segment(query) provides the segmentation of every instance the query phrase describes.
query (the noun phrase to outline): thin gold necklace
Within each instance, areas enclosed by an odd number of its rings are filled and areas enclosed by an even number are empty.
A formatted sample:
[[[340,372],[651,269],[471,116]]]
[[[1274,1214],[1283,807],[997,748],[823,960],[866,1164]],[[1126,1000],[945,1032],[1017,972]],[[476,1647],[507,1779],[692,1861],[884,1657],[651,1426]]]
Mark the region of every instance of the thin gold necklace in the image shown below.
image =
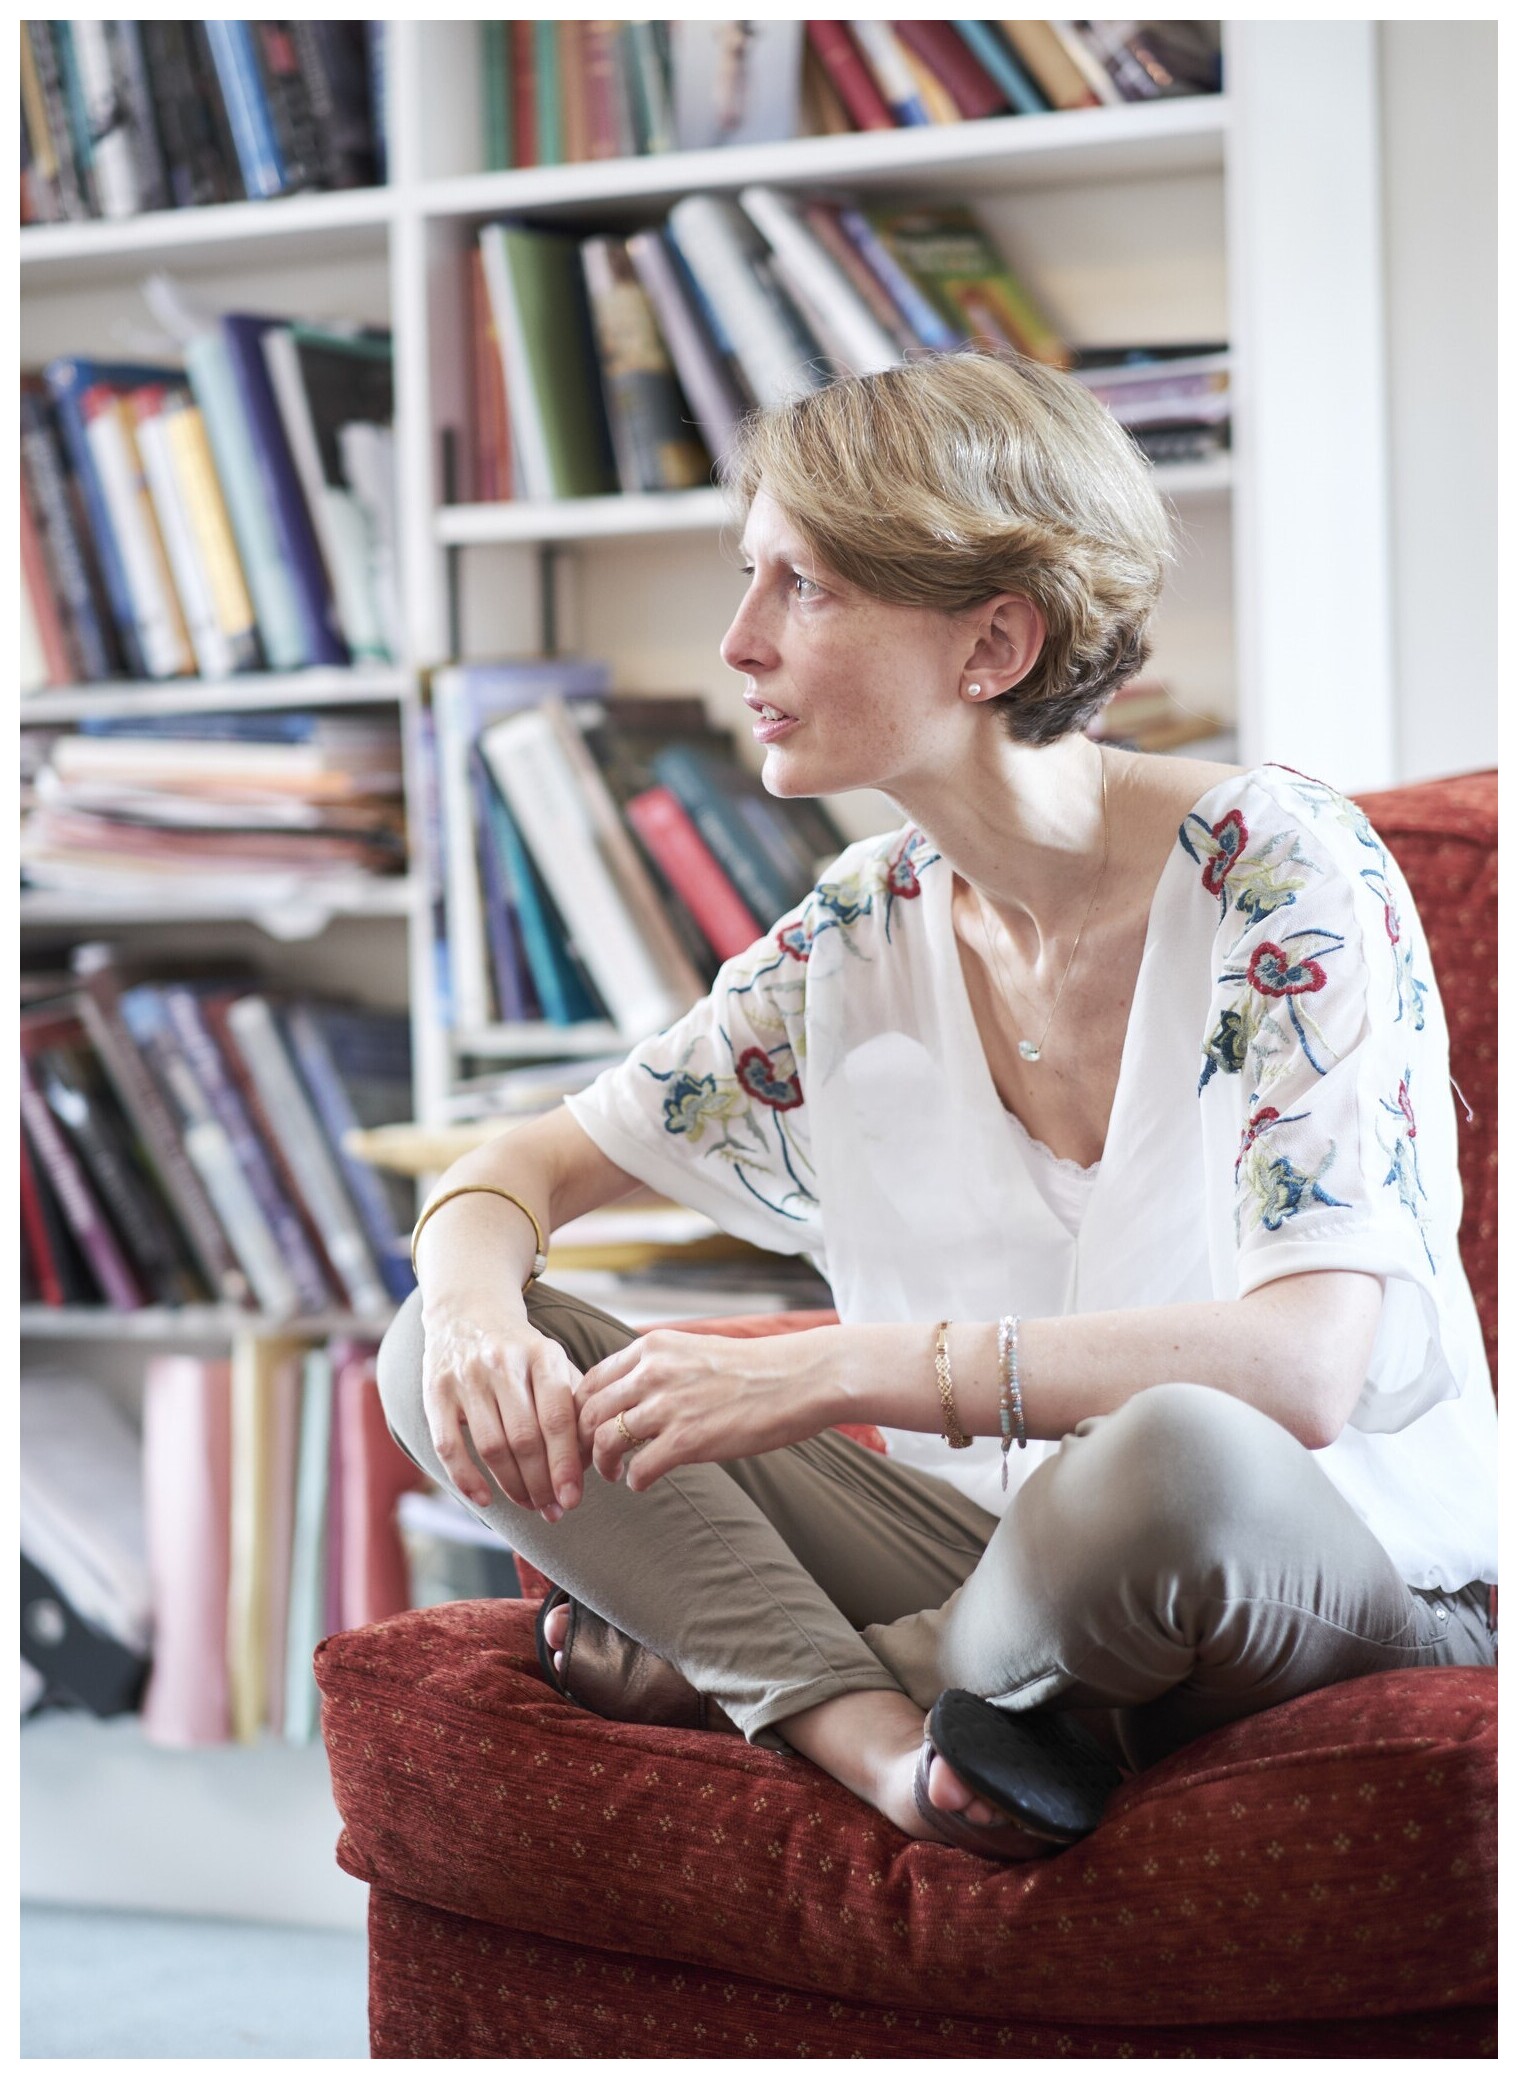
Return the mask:
[[[1022,1060],[1031,1064],[1041,1060],[1042,1050],[1078,952],[1081,940],[1106,872],[1110,848],[1110,827],[1108,814],[1107,769],[1102,750],[1097,746],[1102,782],[1103,852],[1102,861],[1053,1002],[1037,1041],[1026,1038],[1018,1039],[1018,1052]],[[981,911],[994,971],[1005,1000],[1009,990],[991,929],[990,918],[983,894],[977,885],[975,892]],[[1014,989],[1012,995],[1022,994]]]

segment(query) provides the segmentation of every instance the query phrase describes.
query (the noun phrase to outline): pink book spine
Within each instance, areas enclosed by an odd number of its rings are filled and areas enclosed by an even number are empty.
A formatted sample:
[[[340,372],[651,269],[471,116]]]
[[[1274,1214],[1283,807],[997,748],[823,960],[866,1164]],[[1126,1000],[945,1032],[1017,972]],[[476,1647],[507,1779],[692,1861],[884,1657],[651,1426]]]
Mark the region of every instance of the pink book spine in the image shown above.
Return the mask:
[[[338,1392],[342,1346],[333,1345],[330,1352],[333,1369],[333,1404],[329,1443],[329,1472],[325,1566],[323,1634],[328,1637],[344,1628],[342,1595],[345,1479],[344,1462],[346,1453],[343,1411]]]
[[[230,1364],[161,1354],[147,1364],[143,1410],[143,1466],[146,1531],[154,1626],[152,1667],[143,1703],[143,1734],[151,1742],[172,1748],[225,1743],[232,1737],[227,1657],[227,1621],[230,1551],[231,1421]]]
[[[763,931],[712,853],[682,803],[666,786],[654,786],[631,798],[624,807],[628,819],[721,961],[746,951]]]
[[[301,1391],[302,1359],[296,1355],[279,1366],[269,1384],[269,1557],[265,1683],[267,1723],[276,1731],[283,1734],[285,1713],[285,1683]]]
[[[390,1437],[378,1392],[373,1353],[345,1363],[337,1381],[337,1417],[343,1431],[342,1472],[342,1626],[348,1630],[406,1611],[410,1602],[408,1568],[397,1521],[397,1504],[401,1492],[426,1485],[422,1475]]]

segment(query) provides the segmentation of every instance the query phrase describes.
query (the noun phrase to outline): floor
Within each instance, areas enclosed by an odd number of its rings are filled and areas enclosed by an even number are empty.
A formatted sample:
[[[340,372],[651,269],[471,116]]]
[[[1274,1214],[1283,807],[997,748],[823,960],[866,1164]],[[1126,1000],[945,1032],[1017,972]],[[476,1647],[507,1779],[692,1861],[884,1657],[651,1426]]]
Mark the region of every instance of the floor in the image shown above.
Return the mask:
[[[365,1938],[362,1933],[32,1905],[21,1910],[21,2055],[26,2058],[368,2058]]]

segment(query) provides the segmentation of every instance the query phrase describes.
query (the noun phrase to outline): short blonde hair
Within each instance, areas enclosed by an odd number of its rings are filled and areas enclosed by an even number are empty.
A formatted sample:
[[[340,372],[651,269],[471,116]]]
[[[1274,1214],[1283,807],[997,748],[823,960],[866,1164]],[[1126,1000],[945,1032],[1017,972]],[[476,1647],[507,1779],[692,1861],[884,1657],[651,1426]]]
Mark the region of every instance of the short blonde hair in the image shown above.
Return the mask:
[[[1105,408],[1075,378],[1025,357],[964,352],[923,358],[879,373],[842,379],[804,397],[750,416],[739,430],[723,478],[746,512],[761,486],[824,566],[881,600],[959,614],[1004,591],[1030,598],[1044,614],[1048,637],[1030,674],[994,703],[1014,741],[1044,746],[1085,725],[1151,653],[1147,630],[1172,553],[1170,524],[1147,462]]]

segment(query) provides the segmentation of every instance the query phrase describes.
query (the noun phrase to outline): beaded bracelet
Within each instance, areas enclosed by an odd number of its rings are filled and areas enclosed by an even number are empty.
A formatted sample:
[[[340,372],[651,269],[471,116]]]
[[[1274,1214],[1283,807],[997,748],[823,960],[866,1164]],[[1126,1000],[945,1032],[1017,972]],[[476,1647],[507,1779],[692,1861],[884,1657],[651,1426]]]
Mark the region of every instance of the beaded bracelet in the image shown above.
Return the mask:
[[[943,1321],[937,1324],[935,1346],[935,1368],[945,1424],[942,1434],[952,1449],[967,1448],[974,1440],[960,1429],[955,1408],[947,1341],[949,1322]]]
[[[1019,1316],[1004,1316],[998,1323],[998,1354],[1002,1384],[999,1404],[1002,1462],[1002,1490],[1006,1491],[1008,1484],[1008,1462],[1014,1419],[1020,1449],[1026,1449],[1027,1439],[1020,1387],[1018,1342]]]

